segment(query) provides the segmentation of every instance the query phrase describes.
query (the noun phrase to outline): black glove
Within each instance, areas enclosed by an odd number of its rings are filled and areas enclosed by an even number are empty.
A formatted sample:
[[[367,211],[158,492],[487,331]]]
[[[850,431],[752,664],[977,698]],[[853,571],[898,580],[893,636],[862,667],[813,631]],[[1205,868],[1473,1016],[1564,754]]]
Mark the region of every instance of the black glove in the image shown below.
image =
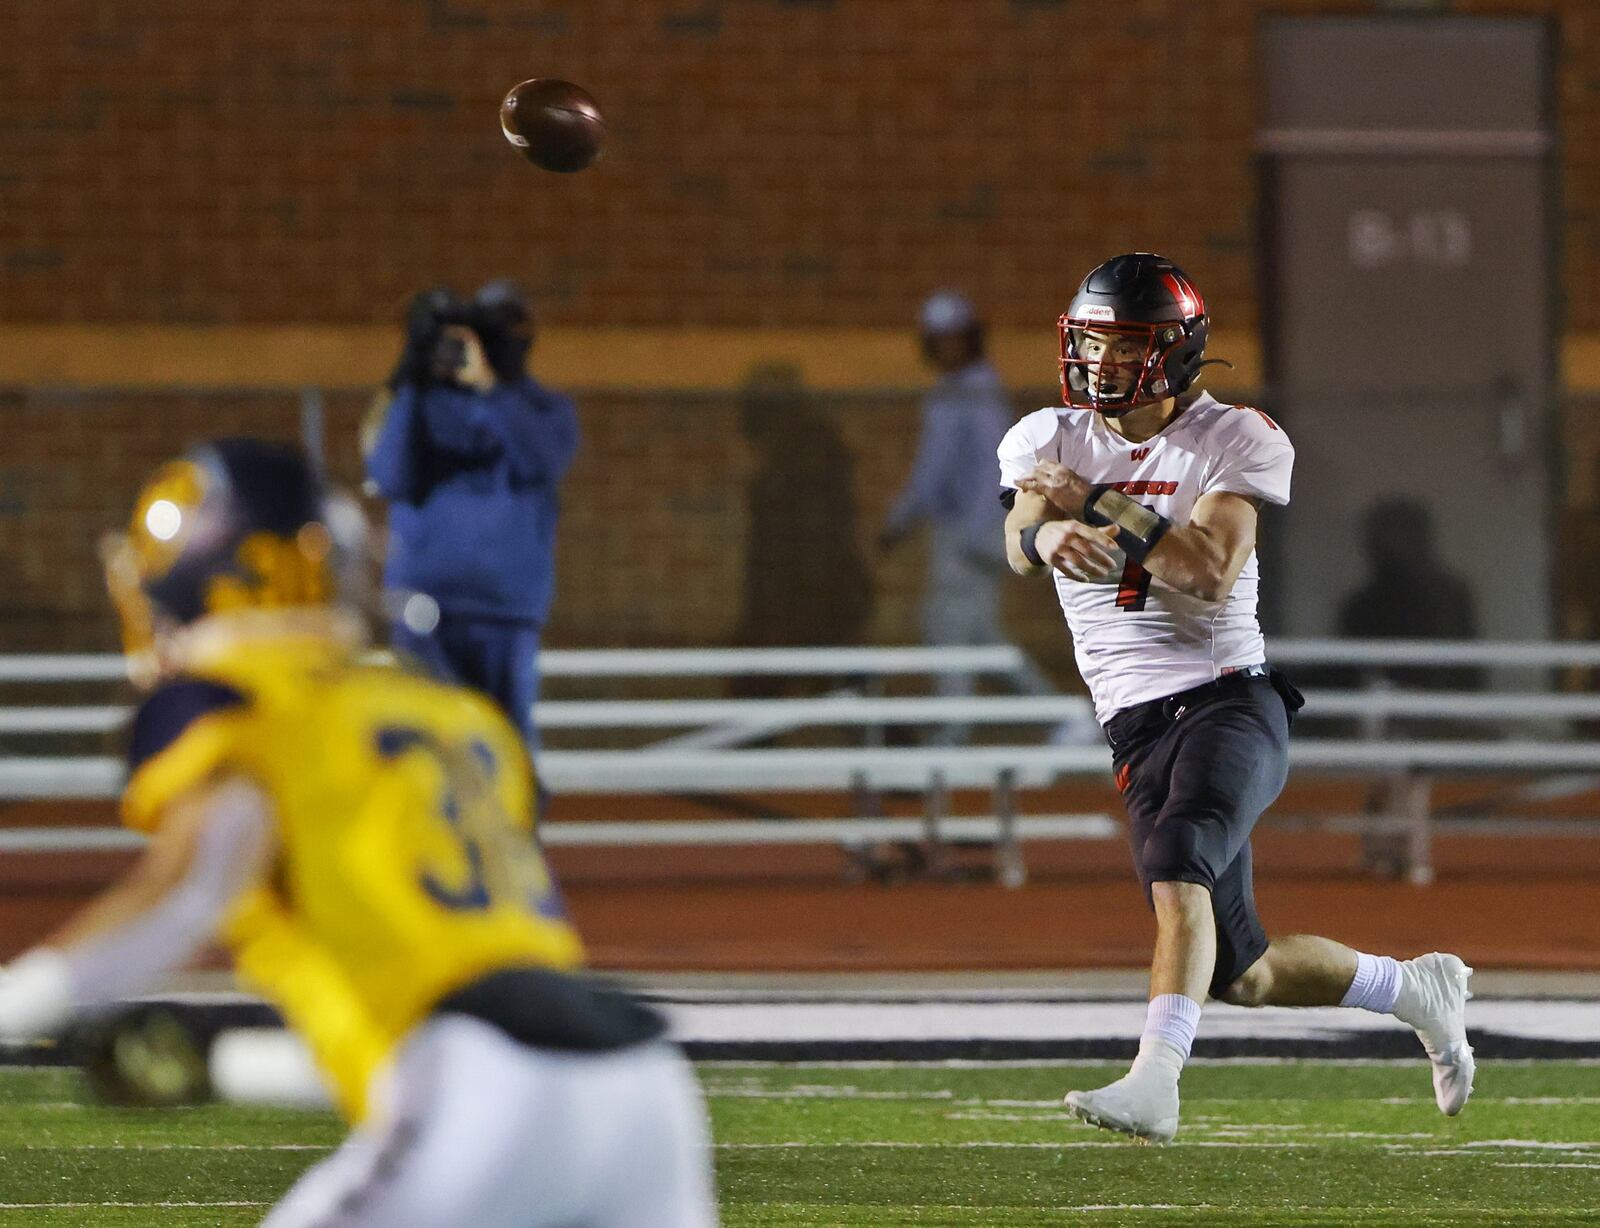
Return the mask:
[[[102,1103],[131,1107],[165,1107],[206,1103],[213,1098],[208,1069],[207,1043],[170,1008],[152,1004],[143,1004],[81,1024],[68,1039],[68,1050],[83,1069],[92,1092]]]

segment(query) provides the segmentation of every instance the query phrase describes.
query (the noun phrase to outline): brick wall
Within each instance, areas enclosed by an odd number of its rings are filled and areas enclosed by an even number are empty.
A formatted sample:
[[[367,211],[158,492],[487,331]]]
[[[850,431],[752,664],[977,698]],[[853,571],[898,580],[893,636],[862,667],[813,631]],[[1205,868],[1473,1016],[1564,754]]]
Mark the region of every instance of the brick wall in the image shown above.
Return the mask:
[[[929,285],[963,284],[1003,323],[1034,326],[1055,316],[1066,281],[1108,251],[1137,245],[1165,249],[1189,266],[1227,326],[1253,327],[1253,36],[1260,12],[1369,12],[1372,3],[1268,0],[1084,0],[341,0],[141,0],[13,0],[0,7],[0,322],[388,323],[417,286],[518,273],[566,325],[902,326]],[[570,480],[552,641],[571,644],[722,643],[751,639],[915,641],[920,548],[880,560],[870,547],[888,497],[902,476],[915,422],[915,394],[814,400],[803,419],[820,458],[785,558],[751,553],[749,488],[758,463],[737,390],[686,397],[591,395],[582,402],[587,445]],[[0,405],[0,648],[109,647],[113,637],[92,548],[151,467],[195,438],[222,433],[298,434],[292,397],[108,395],[73,399],[26,392]],[[1587,0],[1457,0],[1455,11],[1554,13],[1562,24],[1563,250],[1570,331],[1600,332],[1600,20]],[[594,88],[613,123],[610,155],[595,171],[569,178],[533,172],[500,141],[494,107],[508,84],[533,73],[565,74]],[[1066,672],[1059,615],[1025,585],[1010,604],[1015,633]],[[340,476],[354,476],[359,396],[330,404],[330,455]],[[854,569],[870,595],[854,604],[798,600]],[[1575,467],[1578,500],[1591,499],[1586,461]],[[1600,443],[1580,429],[1572,441],[1587,457]]]
[[[6,440],[0,459],[0,651],[77,651],[115,647],[116,626],[103,588],[97,550],[101,535],[126,523],[136,491],[157,465],[205,437],[248,434],[292,441],[300,436],[299,408],[292,397],[76,395],[11,394],[0,399],[0,435]]]
[[[558,549],[558,595],[547,638],[565,646],[916,642],[925,556],[920,540],[882,557],[874,542],[915,443],[919,420],[916,394],[824,396],[810,392],[783,366],[758,368],[732,393],[659,396],[588,395],[579,404],[585,444],[566,483]],[[125,521],[138,486],[160,462],[208,436],[247,434],[292,441],[301,435],[300,406],[290,395],[29,394],[0,399],[0,623],[0,652],[111,649],[117,629],[102,588],[95,546],[101,534]],[[1014,632],[1066,678],[1072,676],[1059,614],[1048,591],[1017,580],[1010,605]],[[358,435],[371,401],[360,394],[335,394],[325,403],[326,449],[331,475],[352,489],[361,484]],[[1018,400],[1019,411],[1047,396],[1043,391]]]
[[[931,284],[967,285],[1005,323],[1053,318],[1068,280],[1109,251],[1140,245],[1168,251],[1199,279],[1221,324],[1252,326],[1253,27],[1260,12],[1368,12],[1375,4],[1323,0],[681,0],[145,0],[11,0],[0,8],[0,318],[6,321],[337,322],[388,320],[418,285],[516,272],[536,288],[553,316],[569,323],[899,324]],[[1560,20],[1566,275],[1572,329],[1600,330],[1600,21],[1590,0],[1457,0],[1455,11],[1554,13]],[[608,160],[583,176],[551,177],[522,164],[498,137],[495,104],[510,83],[533,74],[570,76],[595,90],[613,125]]]

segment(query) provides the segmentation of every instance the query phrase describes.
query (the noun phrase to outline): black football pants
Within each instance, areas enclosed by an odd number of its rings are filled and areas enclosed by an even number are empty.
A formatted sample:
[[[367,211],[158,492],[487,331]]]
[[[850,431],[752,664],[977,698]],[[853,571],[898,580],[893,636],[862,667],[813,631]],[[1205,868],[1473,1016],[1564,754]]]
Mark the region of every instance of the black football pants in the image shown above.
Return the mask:
[[[1210,890],[1217,933],[1217,959],[1210,992],[1217,997],[1264,954],[1269,944],[1254,903],[1250,836],[1259,817],[1279,794],[1287,778],[1289,724],[1302,699],[1280,672],[1237,673],[1172,696],[1140,704],[1116,714],[1104,728],[1113,751],[1116,780],[1128,812],[1133,860],[1148,899],[1154,882],[1171,881],[1197,883]]]

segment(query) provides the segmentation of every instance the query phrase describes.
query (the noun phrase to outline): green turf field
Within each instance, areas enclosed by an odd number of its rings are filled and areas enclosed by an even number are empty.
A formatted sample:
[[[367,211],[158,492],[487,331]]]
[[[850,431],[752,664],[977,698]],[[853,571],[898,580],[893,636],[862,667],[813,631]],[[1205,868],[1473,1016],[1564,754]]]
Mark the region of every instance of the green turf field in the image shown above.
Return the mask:
[[[708,1065],[701,1072],[713,1109],[724,1216],[728,1225],[888,1226],[1181,1225],[1524,1225],[1600,1223],[1600,1064],[1486,1064],[1468,1112],[1452,1122],[1436,1114],[1423,1064],[1301,1065],[1196,1065],[1185,1076],[1185,1117],[1178,1143],[1162,1148],[1135,1146],[1065,1118],[1058,1097],[1069,1087],[1094,1085],[1120,1072],[1109,1066]],[[340,1137],[331,1117],[223,1108],[131,1112],[82,1105],[75,1077],[61,1071],[0,1071],[0,1225],[238,1225],[255,1223],[270,1200]]]

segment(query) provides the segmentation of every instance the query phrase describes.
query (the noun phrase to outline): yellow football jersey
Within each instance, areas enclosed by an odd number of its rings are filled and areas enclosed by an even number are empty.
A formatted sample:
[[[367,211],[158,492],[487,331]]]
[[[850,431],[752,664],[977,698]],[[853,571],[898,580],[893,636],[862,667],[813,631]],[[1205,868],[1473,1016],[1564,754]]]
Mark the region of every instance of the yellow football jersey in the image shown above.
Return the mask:
[[[212,653],[143,703],[130,732],[130,776],[122,804],[125,823],[152,830],[172,801],[216,775],[237,772],[255,780],[272,798],[280,851],[276,877],[238,900],[222,932],[241,976],[273,1002],[307,1041],[334,1085],[341,1109],[354,1120],[363,1117],[371,1077],[402,1037],[442,998],[500,968],[571,969],[582,964],[581,946],[533,838],[533,785],[527,757],[515,731],[487,699],[392,667],[359,664],[344,646],[318,634],[250,639]]]

